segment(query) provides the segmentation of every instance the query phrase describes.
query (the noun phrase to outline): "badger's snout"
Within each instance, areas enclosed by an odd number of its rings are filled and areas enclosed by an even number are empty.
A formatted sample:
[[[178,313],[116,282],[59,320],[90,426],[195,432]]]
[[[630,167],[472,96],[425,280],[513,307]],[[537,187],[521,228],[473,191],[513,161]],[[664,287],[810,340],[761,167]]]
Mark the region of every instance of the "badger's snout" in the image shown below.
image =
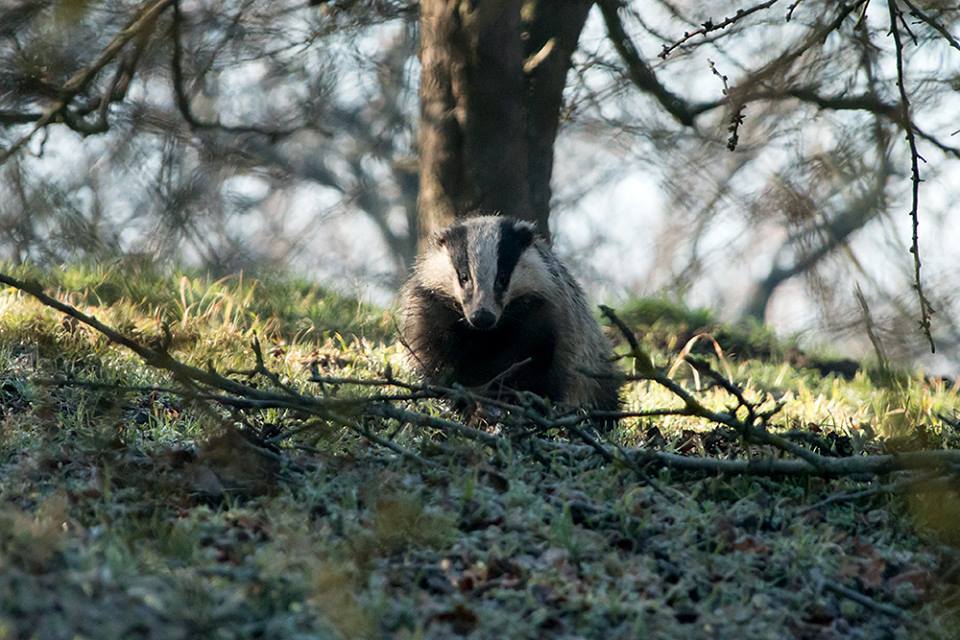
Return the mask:
[[[496,315],[492,312],[486,309],[477,309],[469,315],[467,317],[468,324],[472,327],[479,330],[488,330],[493,328],[497,321]]]

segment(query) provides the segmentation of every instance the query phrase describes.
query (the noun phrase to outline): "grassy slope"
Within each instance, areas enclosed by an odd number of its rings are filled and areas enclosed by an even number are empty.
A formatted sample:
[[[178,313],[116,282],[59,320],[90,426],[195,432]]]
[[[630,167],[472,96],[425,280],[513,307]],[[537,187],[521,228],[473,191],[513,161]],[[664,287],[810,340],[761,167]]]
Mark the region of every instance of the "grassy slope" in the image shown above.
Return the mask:
[[[384,637],[569,638],[956,637],[956,586],[941,570],[946,543],[957,543],[960,506],[955,493],[935,490],[806,508],[853,485],[837,482],[684,477],[662,473],[660,480],[677,491],[666,499],[625,471],[588,461],[552,460],[548,466],[519,455],[494,460],[473,444],[401,428],[395,439],[439,464],[426,472],[325,425],[304,433],[286,448],[283,465],[252,456],[229,426],[240,420],[167,394],[42,386],[35,380],[57,376],[134,385],[166,384],[163,374],[146,369],[130,355],[11,290],[0,290],[0,638]],[[332,375],[368,376],[400,361],[389,315],[297,282],[167,276],[124,263],[105,269],[73,269],[41,278],[62,287],[66,298],[144,340],[159,339],[159,320],[171,325],[176,356],[223,369],[250,367],[249,339],[255,330],[265,342],[270,366],[301,382],[312,364]],[[812,360],[758,328],[713,327],[708,315],[646,300],[623,311],[662,365],[698,329],[709,327],[724,348],[724,364],[755,394],[768,391],[784,401],[783,427],[813,432],[823,445],[843,451],[955,444],[956,434],[941,417],[958,415],[957,390],[916,376],[858,373],[850,380],[799,366]],[[717,444],[705,426],[684,417],[623,424],[620,441],[692,453],[715,452]],[[911,622],[897,621],[819,587],[819,575],[908,610]],[[672,399],[644,382],[624,390],[631,408],[666,406]],[[270,412],[251,419],[260,430],[283,422],[283,415]],[[719,408],[726,401],[717,390],[702,395]]]

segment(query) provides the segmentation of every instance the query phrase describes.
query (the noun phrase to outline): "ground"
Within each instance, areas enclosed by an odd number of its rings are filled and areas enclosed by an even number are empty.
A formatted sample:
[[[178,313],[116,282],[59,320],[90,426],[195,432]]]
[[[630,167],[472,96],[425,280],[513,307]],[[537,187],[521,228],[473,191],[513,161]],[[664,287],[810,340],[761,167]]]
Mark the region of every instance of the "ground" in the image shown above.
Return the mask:
[[[0,289],[0,638],[957,638],[959,507],[955,481],[916,482],[903,491],[882,491],[893,479],[825,480],[688,475],[656,470],[657,490],[630,469],[588,457],[535,457],[507,448],[498,453],[442,432],[380,421],[364,424],[433,463],[426,467],[321,421],[287,438],[283,412],[233,413],[164,391],[115,387],[172,386],[168,377],[95,333],[11,289]],[[250,337],[259,335],[268,366],[307,392],[311,370],[335,377],[408,376],[391,315],[291,279],[257,280],[160,274],[138,265],[120,264],[32,274],[62,298],[144,342],[163,340],[162,324],[170,327],[170,351],[179,358],[223,371],[251,368]],[[669,365],[684,346],[709,354],[755,397],[768,393],[786,404],[776,424],[824,452],[837,454],[957,446],[957,384],[804,352],[760,327],[721,327],[708,315],[662,301],[636,301],[620,309],[659,365]],[[692,455],[735,455],[742,445],[688,416],[624,421],[611,437],[624,446],[642,445]],[[669,394],[648,382],[634,382],[623,390],[628,409],[676,406]],[[699,381],[703,402],[723,406],[722,392]],[[699,383],[684,364],[672,374],[694,391]],[[278,445],[254,454],[245,432]],[[720,346],[719,358],[709,338],[689,339],[708,328]],[[869,495],[839,500],[846,492],[873,488]],[[441,402],[426,408],[452,416]]]

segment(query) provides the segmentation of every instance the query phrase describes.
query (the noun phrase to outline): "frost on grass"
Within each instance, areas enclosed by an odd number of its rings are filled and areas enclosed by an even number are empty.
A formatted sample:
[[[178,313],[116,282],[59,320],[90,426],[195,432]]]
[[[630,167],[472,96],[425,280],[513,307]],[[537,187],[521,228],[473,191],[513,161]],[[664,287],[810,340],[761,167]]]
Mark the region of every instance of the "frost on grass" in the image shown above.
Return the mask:
[[[283,431],[286,415],[277,409],[242,415],[153,389],[121,394],[111,388],[50,386],[39,381],[61,377],[115,385],[164,388],[172,381],[96,335],[9,290],[1,290],[0,306],[0,637],[75,638],[382,638],[637,638],[804,638],[955,637],[959,506],[955,484],[919,481],[899,492],[871,491],[886,483],[691,476],[662,469],[655,479],[668,493],[661,494],[619,465],[559,455],[538,460],[507,450],[498,454],[444,433],[368,419],[363,427],[388,437],[432,463],[424,466],[322,422],[275,444],[270,457],[251,453],[245,432],[267,440]],[[401,347],[391,342],[389,314],[290,281],[208,280],[198,277],[77,269],[50,276],[73,303],[145,341],[164,339],[159,322],[168,323],[176,357],[223,371],[250,367],[249,338],[257,332],[270,368],[306,391],[311,370],[332,377],[380,376],[388,365],[401,376]],[[771,393],[785,404],[778,426],[826,454],[957,446],[957,387],[913,375],[881,376],[866,365],[851,375],[805,366],[815,359],[757,328],[709,326],[719,343],[738,341],[723,363],[750,394]],[[694,417],[672,417],[623,422],[618,441],[692,455],[731,455],[730,444]],[[645,346],[664,364],[713,319],[655,302],[637,302],[632,320],[648,327]],[[632,409],[666,406],[672,399],[648,382],[627,386],[624,398]],[[703,403],[722,409],[724,394],[700,381]],[[675,376],[691,389],[698,383],[682,366]],[[844,595],[837,586],[867,597],[866,604]],[[866,495],[828,502],[848,491]]]

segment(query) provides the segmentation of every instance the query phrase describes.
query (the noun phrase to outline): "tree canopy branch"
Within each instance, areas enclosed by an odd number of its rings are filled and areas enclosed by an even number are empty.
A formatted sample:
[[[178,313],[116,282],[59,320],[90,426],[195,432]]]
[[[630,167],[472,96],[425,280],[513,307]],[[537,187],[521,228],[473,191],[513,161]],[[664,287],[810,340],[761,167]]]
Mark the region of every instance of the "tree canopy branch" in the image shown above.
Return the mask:
[[[767,0],[747,9],[738,9],[734,15],[727,17],[716,23],[709,19],[704,22],[699,29],[689,32],[685,32],[682,38],[670,45],[664,45],[659,57],[663,59],[669,56],[671,52],[693,38],[697,36],[705,35],[714,31],[722,30],[757,12],[767,9],[775,4],[780,0]],[[796,7],[791,7],[791,10]]]
[[[156,0],[144,4],[123,30],[115,36],[90,65],[83,68],[70,77],[61,89],[59,97],[43,113],[36,121],[30,131],[15,142],[0,155],[0,165],[5,162],[28,143],[37,132],[56,120],[58,116],[65,117],[64,112],[72,100],[81,93],[105,66],[112,62],[130,41],[153,26],[158,16],[173,4],[174,0]]]
[[[288,136],[298,131],[299,127],[277,129],[251,125],[230,125],[224,124],[218,119],[212,122],[201,120],[192,112],[189,96],[186,89],[186,84],[183,69],[182,27],[184,22],[179,0],[171,0],[173,4],[172,38],[173,54],[171,60],[172,81],[177,108],[181,115],[191,128],[198,129],[213,129],[236,134],[251,133],[262,135],[275,139]]]
[[[660,103],[677,121],[686,126],[694,126],[694,118],[700,112],[681,97],[668,90],[659,80],[650,65],[644,61],[635,45],[626,32],[618,12],[619,6],[617,0],[597,0],[602,13],[609,37],[618,53],[625,64],[631,81],[641,90],[654,96]]]
[[[950,46],[960,51],[960,43],[941,23],[931,16],[927,14],[920,9],[910,0],[903,0],[906,5],[910,8],[910,14],[925,23],[937,32],[948,42]]]

